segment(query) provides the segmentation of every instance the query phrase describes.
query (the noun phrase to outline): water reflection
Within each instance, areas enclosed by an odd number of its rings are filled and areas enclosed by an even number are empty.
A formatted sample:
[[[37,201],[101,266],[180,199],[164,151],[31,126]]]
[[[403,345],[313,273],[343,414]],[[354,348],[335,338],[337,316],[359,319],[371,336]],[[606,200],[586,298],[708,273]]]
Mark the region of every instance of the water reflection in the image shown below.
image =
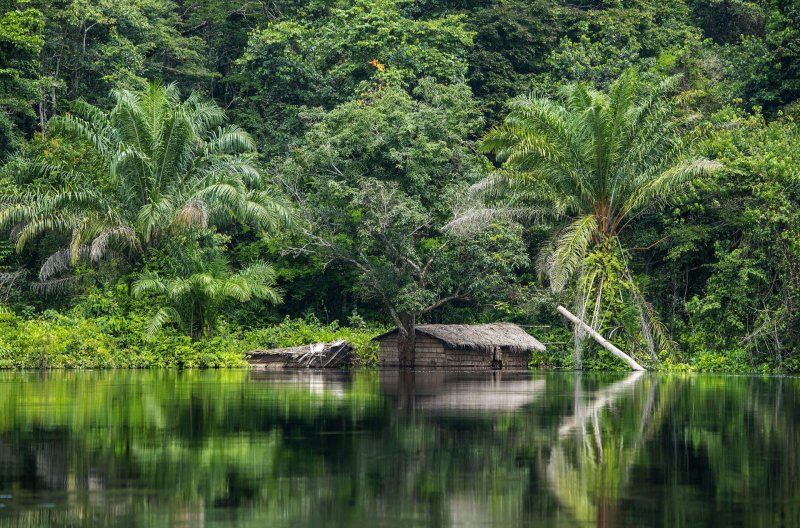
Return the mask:
[[[634,389],[646,379],[643,372],[634,372],[624,379],[610,384],[598,390],[588,399],[584,397],[581,373],[576,375],[575,392],[575,409],[573,414],[563,419],[558,429],[558,440],[553,444],[547,467],[547,475],[552,489],[560,503],[573,519],[580,523],[596,526],[615,526],[619,523],[618,498],[628,482],[631,468],[638,459],[639,451],[651,420],[657,385],[657,378],[651,377],[647,379],[649,387],[647,399],[638,418],[639,426],[627,427],[615,420],[603,420],[604,416],[612,409],[618,400],[625,398],[635,399],[641,393]]]
[[[770,378],[491,372],[225,372],[74,372],[0,373],[0,526],[676,526],[800,526],[799,379]]]
[[[404,370],[388,370],[380,372],[381,394],[388,397],[397,409],[422,410],[426,415],[440,414],[463,415],[477,413],[503,413],[517,411],[543,394],[546,384],[544,378],[534,378],[528,372],[510,371],[495,371],[483,373],[441,370],[420,371]]]

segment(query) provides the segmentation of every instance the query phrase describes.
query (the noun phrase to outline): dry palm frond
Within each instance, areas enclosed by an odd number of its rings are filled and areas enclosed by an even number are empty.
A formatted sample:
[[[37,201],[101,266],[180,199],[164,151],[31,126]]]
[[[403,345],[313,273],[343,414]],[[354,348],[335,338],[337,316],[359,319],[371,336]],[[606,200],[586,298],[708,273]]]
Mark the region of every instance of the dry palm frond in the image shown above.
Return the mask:
[[[86,246],[79,246],[76,252],[73,247],[68,247],[57,251],[48,257],[41,266],[39,273],[39,281],[47,281],[60,274],[66,271],[78,261],[86,260],[89,255],[89,248]]]

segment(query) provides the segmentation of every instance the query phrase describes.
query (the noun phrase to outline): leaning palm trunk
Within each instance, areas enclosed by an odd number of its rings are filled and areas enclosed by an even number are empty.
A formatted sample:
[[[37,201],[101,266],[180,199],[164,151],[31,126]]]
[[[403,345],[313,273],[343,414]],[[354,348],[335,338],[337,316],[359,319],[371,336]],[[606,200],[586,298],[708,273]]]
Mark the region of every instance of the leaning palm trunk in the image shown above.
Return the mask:
[[[643,213],[666,202],[690,186],[693,180],[719,168],[718,162],[690,157],[690,146],[680,137],[674,99],[667,95],[677,87],[677,78],[668,78],[657,86],[649,86],[641,81],[635,71],[630,70],[613,84],[607,94],[580,84],[568,85],[562,89],[559,100],[526,96],[513,99],[510,113],[503,124],[491,130],[482,141],[482,150],[495,154],[503,164],[502,169],[473,187],[474,204],[465,208],[449,226],[453,229],[467,229],[490,220],[513,218],[557,225],[552,239],[542,248],[537,262],[540,273],[554,292],[561,292],[571,285],[575,287],[575,310],[582,319],[591,313],[592,327],[599,328],[612,287],[626,291],[626,302],[635,303],[641,316],[640,333],[655,359],[657,350],[672,345],[651,307],[637,289],[619,237]],[[621,255],[623,286],[608,283],[609,276],[586,260],[597,251],[617,252]],[[581,363],[580,351],[583,338],[579,329],[576,333],[576,362]]]
[[[577,327],[580,327],[584,332],[588,334],[599,344],[604,348],[620,359],[626,362],[633,370],[638,371],[644,370],[635,360],[620,350],[602,336],[589,325],[582,320],[571,313],[562,306],[558,305],[558,311]]]

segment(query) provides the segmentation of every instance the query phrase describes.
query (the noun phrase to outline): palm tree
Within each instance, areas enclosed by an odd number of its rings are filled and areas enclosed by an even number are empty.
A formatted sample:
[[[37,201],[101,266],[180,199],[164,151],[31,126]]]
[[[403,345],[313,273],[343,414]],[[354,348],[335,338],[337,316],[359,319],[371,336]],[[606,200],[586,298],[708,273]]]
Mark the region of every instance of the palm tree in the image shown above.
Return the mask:
[[[153,316],[147,326],[147,335],[152,336],[161,329],[164,324],[171,322],[177,324],[179,328],[194,339],[211,336],[221,313],[232,301],[243,303],[251,300],[262,299],[274,304],[281,301],[281,292],[274,287],[276,278],[273,268],[263,263],[256,263],[236,273],[232,273],[222,258],[206,265],[204,269],[187,277],[165,278],[154,272],[146,272],[133,284],[132,293],[136,298],[151,294],[163,305]]]
[[[250,224],[257,228],[274,230],[291,222],[290,208],[269,190],[254,163],[255,146],[251,136],[237,126],[225,125],[224,110],[194,94],[182,102],[176,85],[151,84],[144,93],[123,90],[112,92],[116,105],[108,112],[83,102],[75,103],[75,113],[53,118],[53,127],[88,142],[102,158],[107,178],[90,182],[80,175],[67,177],[57,188],[0,198],[0,228],[11,227],[18,251],[44,232],[61,232],[71,237],[68,246],[50,256],[40,269],[40,280],[47,280],[81,260],[98,262],[111,251],[140,252],[157,243],[166,231],[235,221]]]
[[[689,187],[692,180],[717,169],[720,163],[689,156],[689,145],[681,137],[675,117],[676,100],[667,95],[676,88],[677,78],[669,78],[654,87],[643,83],[635,71],[630,70],[615,82],[606,94],[582,84],[571,84],[562,89],[559,100],[529,96],[515,98],[505,122],[488,132],[480,145],[485,152],[495,154],[503,168],[473,187],[484,204],[462,214],[452,225],[456,227],[499,216],[534,219],[552,219],[558,226],[551,241],[542,249],[538,259],[540,272],[546,276],[553,291],[562,291],[573,278],[578,277],[577,309],[582,316],[593,302],[593,327],[606,315],[604,299],[626,295],[638,308],[641,332],[654,359],[656,346],[667,347],[669,341],[651,306],[644,301],[632,278],[619,237],[638,217]],[[610,284],[616,269],[621,276],[615,285]]]

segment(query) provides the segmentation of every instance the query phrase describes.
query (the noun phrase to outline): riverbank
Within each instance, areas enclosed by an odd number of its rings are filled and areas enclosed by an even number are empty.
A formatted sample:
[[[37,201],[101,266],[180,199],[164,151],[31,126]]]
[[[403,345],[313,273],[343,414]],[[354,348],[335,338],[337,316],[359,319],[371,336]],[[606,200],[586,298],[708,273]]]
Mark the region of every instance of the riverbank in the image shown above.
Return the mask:
[[[246,353],[255,350],[295,347],[317,343],[344,340],[352,344],[355,364],[364,367],[377,366],[378,347],[371,339],[388,329],[381,326],[346,327],[337,323],[323,324],[314,318],[290,319],[258,328],[232,328],[222,325],[216,337],[194,340],[166,327],[152,338],[145,338],[148,316],[134,313],[69,311],[63,313],[52,310],[33,315],[22,315],[0,308],[0,369],[104,369],[191,368],[248,368]],[[800,371],[797,364],[753,364],[744,350],[720,351],[698,350],[684,352],[678,357],[663,356],[656,362],[644,363],[648,370],[675,372],[708,372],[738,374],[791,374]],[[542,370],[573,370],[574,358],[568,347],[570,338],[568,329],[551,329],[544,339],[549,343],[567,343],[561,346],[550,346],[546,352],[534,352],[530,364],[531,368]],[[583,369],[598,371],[627,371],[627,366],[605,351],[588,348],[583,357]]]
[[[64,314],[53,311],[47,311],[34,317],[25,317],[6,311],[0,311],[0,369],[98,369],[133,368],[240,368],[249,366],[244,356],[250,350],[298,346],[319,342],[328,342],[344,339],[353,344],[356,361],[362,366],[373,366],[377,361],[377,348],[370,340],[383,331],[382,327],[353,328],[341,327],[337,324],[323,324],[313,319],[288,319],[278,324],[252,329],[224,329],[215,337],[193,341],[188,337],[166,329],[150,339],[144,336],[148,317],[133,315],[120,315],[88,317],[77,314]]]

